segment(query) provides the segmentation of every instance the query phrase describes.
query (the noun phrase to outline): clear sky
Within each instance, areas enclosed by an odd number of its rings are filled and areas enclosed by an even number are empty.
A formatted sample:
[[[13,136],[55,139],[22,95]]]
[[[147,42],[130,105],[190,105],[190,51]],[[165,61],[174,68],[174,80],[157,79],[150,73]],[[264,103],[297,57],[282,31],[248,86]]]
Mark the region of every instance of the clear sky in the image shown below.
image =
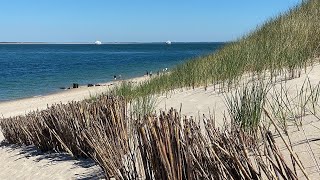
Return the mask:
[[[0,41],[31,42],[91,42],[96,40],[100,40],[104,42],[162,42],[167,40],[176,41],[192,42],[197,41],[229,41],[237,38],[253,29],[268,19],[280,13],[285,11],[301,2],[301,0],[156,0],[47,0],[0,0]]]

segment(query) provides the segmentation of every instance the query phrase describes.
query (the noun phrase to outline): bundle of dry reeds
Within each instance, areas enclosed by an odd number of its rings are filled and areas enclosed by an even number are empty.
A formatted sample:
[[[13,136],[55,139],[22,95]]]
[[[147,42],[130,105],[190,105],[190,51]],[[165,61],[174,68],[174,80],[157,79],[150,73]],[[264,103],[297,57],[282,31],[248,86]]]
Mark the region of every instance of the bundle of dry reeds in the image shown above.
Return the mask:
[[[167,114],[163,113],[158,117],[145,117],[142,123],[137,126],[139,143],[139,152],[143,163],[138,167],[143,170],[144,174],[138,176],[148,179],[168,179],[172,180],[181,179],[297,179],[297,175],[294,167],[295,161],[286,162],[273,139],[271,132],[263,128],[259,128],[262,136],[262,141],[255,140],[253,136],[244,132],[234,124],[233,126],[222,131],[215,127],[212,120],[204,120],[205,128],[201,128],[200,124],[190,118],[184,118],[182,122],[179,114],[172,110]]]
[[[5,137],[10,143],[27,144],[33,144],[43,150],[65,151],[75,156],[88,156],[97,162],[103,169],[106,178],[127,179],[166,179],[170,180],[193,179],[297,179],[297,169],[300,168],[301,172],[305,172],[295,154],[288,147],[288,154],[292,156],[292,161],[285,161],[270,132],[259,125],[260,139],[243,131],[238,123],[222,128],[215,127],[212,119],[204,119],[202,123],[198,122],[191,118],[182,118],[178,112],[172,109],[168,113],[163,112],[158,116],[151,114],[134,118],[126,117],[125,100],[105,96],[92,103],[80,102],[73,102],[66,105],[59,104],[42,111],[31,113],[24,117],[20,116],[1,120],[0,124]]]
[[[117,142],[117,145],[122,149],[127,149],[126,141],[121,141],[127,138],[125,133],[127,126],[125,119],[125,101],[121,99],[105,96],[103,96],[93,103],[88,103],[84,101],[80,102],[71,102],[67,104],[59,104],[53,105],[46,110],[33,112],[25,116],[21,116],[4,119],[0,121],[1,128],[5,138],[9,143],[13,143],[29,145],[32,144],[44,151],[54,150],[55,151],[65,151],[74,156],[88,156],[88,153],[91,153],[92,149],[88,144],[86,137],[83,135],[83,131],[87,130],[97,123],[102,124],[101,128],[105,128],[107,133],[108,141]]]

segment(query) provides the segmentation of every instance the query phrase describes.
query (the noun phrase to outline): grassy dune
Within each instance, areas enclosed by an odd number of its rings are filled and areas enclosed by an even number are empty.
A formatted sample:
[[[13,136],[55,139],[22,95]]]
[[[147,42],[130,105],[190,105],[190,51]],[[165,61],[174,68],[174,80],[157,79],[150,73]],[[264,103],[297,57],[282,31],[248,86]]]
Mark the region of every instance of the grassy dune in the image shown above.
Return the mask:
[[[298,122],[301,116],[306,114],[306,109],[311,109],[316,117],[320,90],[319,85],[313,87],[307,84],[292,101],[289,96],[283,97],[284,92],[288,91],[284,88],[275,92],[271,102],[266,97],[266,89],[260,84],[238,91],[227,99],[228,110],[233,123],[229,126],[221,129],[215,126],[214,119],[202,119],[205,125],[203,133],[199,123],[191,118],[182,118],[178,112],[171,110],[167,113],[153,114],[153,102],[149,95],[160,93],[183,87],[189,87],[206,86],[210,84],[219,84],[226,88],[235,84],[244,73],[248,73],[254,76],[269,72],[271,78],[283,73],[291,77],[299,76],[299,71],[314,62],[320,54],[320,0],[309,0],[283,14],[270,20],[256,30],[234,42],[230,43],[218,52],[208,56],[200,57],[178,66],[169,73],[155,77],[143,84],[135,86],[129,83],[125,83],[115,89],[116,94],[124,96],[129,99],[135,99],[131,105],[131,115],[127,114],[127,103],[123,98],[119,99],[104,95],[91,101],[72,102],[64,105],[60,104],[52,106],[46,110],[33,112],[25,116],[14,117],[0,120],[0,127],[7,141],[11,143],[33,145],[43,150],[65,151],[76,157],[89,157],[102,167],[106,178],[127,179],[266,179],[297,179],[299,169],[308,180],[304,167],[288,145],[285,153],[290,155],[291,161],[286,162],[270,131],[260,124],[262,115],[270,120],[281,137],[280,128],[286,129],[286,120],[292,117]],[[279,128],[273,119],[283,120],[283,125]],[[270,105],[272,115],[266,110],[264,104]]]
[[[306,66],[314,63],[314,57],[319,57],[320,51],[320,1],[316,0],[309,0],[272,19],[269,20],[257,29],[234,42],[228,44],[216,53],[206,56],[197,58],[176,67],[169,74],[154,78],[148,82],[141,85],[135,88],[126,84],[116,90],[121,94],[132,98],[138,96],[143,96],[151,94],[160,93],[183,87],[189,87],[206,86],[210,84],[222,84],[223,87],[228,87],[238,81],[240,76],[245,73],[250,72],[254,75],[265,73],[265,70],[269,70],[271,77],[281,74],[286,74],[290,77],[294,77],[299,75],[299,71]]]

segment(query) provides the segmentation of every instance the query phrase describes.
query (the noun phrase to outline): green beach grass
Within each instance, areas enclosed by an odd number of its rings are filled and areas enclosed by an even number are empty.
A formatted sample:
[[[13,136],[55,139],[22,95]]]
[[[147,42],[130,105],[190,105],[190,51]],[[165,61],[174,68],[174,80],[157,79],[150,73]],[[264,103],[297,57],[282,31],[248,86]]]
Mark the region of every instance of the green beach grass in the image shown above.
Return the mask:
[[[300,5],[299,5],[282,14],[269,20],[255,30],[239,39],[226,45],[220,50],[210,55],[196,58],[189,61],[174,68],[170,73],[158,76],[148,81],[137,86],[128,86],[126,83],[115,90],[129,99],[153,94],[164,93],[178,88],[187,87],[191,88],[216,84],[228,89],[237,82],[242,75],[249,72],[253,75],[257,75],[265,73],[267,69],[273,78],[280,74],[285,74],[290,78],[299,76],[301,69],[314,63],[320,54],[320,2],[316,0],[303,1]]]

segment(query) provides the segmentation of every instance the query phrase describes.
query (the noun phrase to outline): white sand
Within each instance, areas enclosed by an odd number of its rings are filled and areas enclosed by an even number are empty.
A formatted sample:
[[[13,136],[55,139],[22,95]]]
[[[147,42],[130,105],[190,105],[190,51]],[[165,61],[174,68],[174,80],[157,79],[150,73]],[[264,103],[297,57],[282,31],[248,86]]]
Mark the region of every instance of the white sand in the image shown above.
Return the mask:
[[[43,180],[54,179],[69,179],[92,178],[97,178],[101,177],[101,169],[91,161],[87,160],[74,160],[69,156],[65,154],[42,154],[34,148],[32,146],[28,147],[18,147],[14,145],[0,145],[0,180],[13,179],[17,180],[28,179],[39,179]]]
[[[173,93],[169,93],[167,96],[163,95],[158,98],[157,110],[164,110],[172,107],[179,110],[182,103],[182,114],[187,116],[202,117],[202,114],[209,115],[209,111],[216,116],[217,123],[221,124],[224,116],[227,115],[227,109],[224,100],[224,95],[214,90],[212,85],[205,90],[201,88],[177,90]],[[87,173],[80,167],[74,168],[70,161],[66,161],[60,162],[56,165],[51,165],[48,160],[44,159],[41,163],[34,161],[34,157],[27,158],[16,153],[22,149],[17,148],[13,151],[8,147],[0,147],[0,167],[3,173],[0,173],[0,179],[5,178],[8,174],[17,173],[17,177],[23,176],[27,178],[32,178],[36,169],[47,168],[37,172],[39,177],[48,177],[47,179],[53,178],[51,170],[59,174],[64,178],[75,177],[75,173]],[[106,90],[106,86],[101,87],[81,88],[41,97],[30,98],[2,103],[0,103],[0,113],[5,117],[16,115],[20,115],[33,110],[46,108],[47,104],[50,105],[55,103],[81,100],[90,96],[90,94],[97,94]],[[303,122],[303,129],[307,132],[305,137],[303,131],[298,131],[295,126],[290,127],[289,130],[294,149],[299,155],[312,179],[319,179],[320,175],[315,165],[319,162],[320,152],[319,146],[316,141],[311,142],[310,146],[305,142],[311,138],[320,138],[320,123],[318,119],[312,116],[307,116]],[[290,89],[289,93],[296,93],[296,90],[300,88],[307,77],[309,78],[312,84],[317,84],[320,80],[320,65],[317,65],[312,68],[307,68],[307,74],[304,73],[300,78],[287,81],[287,88]],[[317,162],[312,160],[313,156],[310,155],[310,151],[314,152]],[[10,173],[3,172],[3,167],[7,167],[6,171]],[[140,81],[146,78],[140,78],[136,81]],[[303,177],[300,172],[298,177]],[[14,160],[18,158],[22,158],[17,161]],[[283,148],[283,143],[279,145]],[[59,171],[64,172],[60,174]]]
[[[172,107],[179,110],[182,104],[182,114],[188,116],[195,116],[197,119],[200,113],[201,118],[204,113],[207,117],[209,114],[209,109],[212,115],[215,110],[215,115],[217,119],[221,119],[224,117],[224,113],[227,113],[227,109],[225,103],[225,97],[226,93],[222,93],[220,92],[212,86],[208,86],[206,91],[203,87],[194,89],[190,88],[178,89],[173,92],[160,96],[158,99],[157,109],[165,110]],[[305,74],[304,71],[300,78],[291,79],[286,82],[286,88],[290,89],[289,93],[292,94],[296,93],[297,88],[299,90],[307,78],[310,80],[311,84],[315,85],[320,82],[320,65],[316,65],[313,67],[308,67]],[[281,85],[278,82],[276,86]]]

